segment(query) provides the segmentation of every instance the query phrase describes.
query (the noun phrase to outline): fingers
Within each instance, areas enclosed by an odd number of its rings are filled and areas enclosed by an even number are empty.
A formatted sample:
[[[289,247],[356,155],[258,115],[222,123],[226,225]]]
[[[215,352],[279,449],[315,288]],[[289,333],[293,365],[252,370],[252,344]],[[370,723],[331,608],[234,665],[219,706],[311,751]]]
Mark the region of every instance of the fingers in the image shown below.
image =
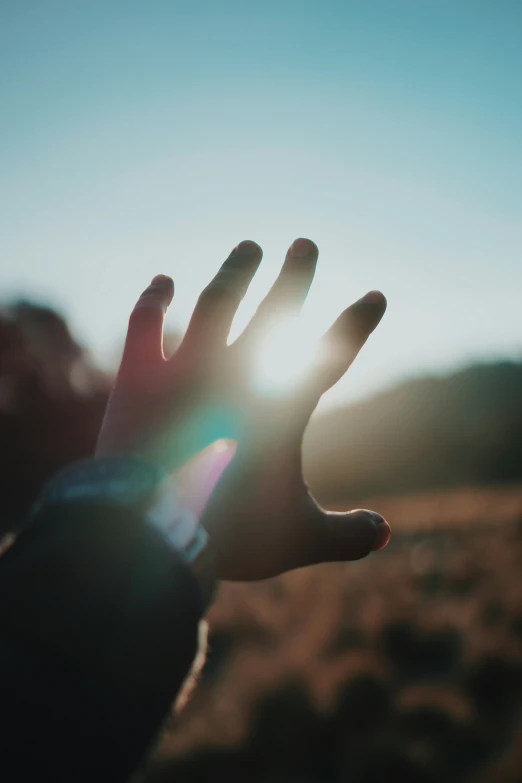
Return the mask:
[[[378,291],[371,291],[362,298],[353,304],[343,312],[324,336],[319,345],[317,368],[314,372],[312,383],[314,394],[320,396],[335,384],[345,373],[370,335],[379,323],[385,312],[387,303],[383,294]]]
[[[235,313],[262,259],[262,250],[256,243],[248,240],[240,243],[232,252],[209,285],[201,293],[192,316],[182,344],[181,349],[211,350],[218,346],[225,345]]]
[[[163,322],[165,313],[173,298],[174,292],[174,283],[170,277],[163,275],[156,275],[141,295],[136,304],[130,316],[127,334],[122,361],[122,366],[143,366],[149,362],[163,359],[162,344]]]
[[[351,561],[363,558],[373,551],[377,551],[383,548],[388,544],[391,534],[390,526],[384,518],[376,512],[362,509],[359,509],[345,513],[323,512],[325,535],[324,533],[325,544],[321,550],[321,562]]]
[[[319,252],[317,246],[310,240],[301,238],[295,240],[289,250],[278,278],[265,298],[261,303],[240,339],[250,339],[264,329],[275,317],[299,310],[305,300],[314,276]]]

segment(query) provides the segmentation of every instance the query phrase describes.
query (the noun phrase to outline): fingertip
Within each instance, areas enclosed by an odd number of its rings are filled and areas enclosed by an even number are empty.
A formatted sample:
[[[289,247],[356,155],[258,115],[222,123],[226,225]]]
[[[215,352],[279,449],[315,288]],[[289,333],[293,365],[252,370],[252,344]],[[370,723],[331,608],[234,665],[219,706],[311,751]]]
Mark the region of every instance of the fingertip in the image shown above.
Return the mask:
[[[346,513],[326,512],[325,516],[328,535],[328,542],[327,549],[329,554],[327,559],[331,561],[353,561],[361,559],[373,552],[384,548],[390,540],[391,531],[387,521],[378,513],[365,509],[356,509]]]
[[[153,278],[150,284],[151,285],[162,285],[173,284],[172,278],[166,275],[162,274],[158,274],[153,277]]]
[[[373,546],[372,551],[379,551],[387,546],[391,537],[391,529],[386,519],[376,512],[372,511],[367,512],[371,515],[373,523],[376,529],[374,545]]]
[[[368,304],[386,306],[387,302],[386,298],[382,292],[378,290],[371,290],[360,299],[359,301],[363,303]]]
[[[151,282],[143,295],[143,296],[152,294],[157,295],[165,302],[165,306],[168,307],[173,299],[174,291],[174,282],[171,277],[163,274],[158,274],[153,277]]]
[[[122,364],[129,365],[142,366],[145,361],[162,357],[162,333],[164,316],[173,298],[174,292],[174,282],[168,275],[159,274],[154,276],[135,304],[130,314]]]
[[[391,537],[391,530],[390,526],[384,517],[378,513],[374,511],[366,509],[356,509],[351,513],[361,521],[365,523],[366,527],[371,531],[369,539],[366,539],[367,550],[363,556],[372,552],[378,551],[386,547]]]
[[[369,336],[376,328],[382,319],[386,310],[387,305],[387,301],[383,293],[377,290],[372,290],[349,307],[342,313],[338,320],[339,323],[344,323],[344,327],[353,337],[360,348]]]
[[[240,254],[246,256],[251,256],[262,257],[263,253],[262,248],[255,242],[251,240],[243,240],[235,247],[233,253],[236,254]]]
[[[317,257],[319,252],[317,245],[311,240],[306,238],[301,237],[294,240],[289,250],[289,255],[296,258]]]

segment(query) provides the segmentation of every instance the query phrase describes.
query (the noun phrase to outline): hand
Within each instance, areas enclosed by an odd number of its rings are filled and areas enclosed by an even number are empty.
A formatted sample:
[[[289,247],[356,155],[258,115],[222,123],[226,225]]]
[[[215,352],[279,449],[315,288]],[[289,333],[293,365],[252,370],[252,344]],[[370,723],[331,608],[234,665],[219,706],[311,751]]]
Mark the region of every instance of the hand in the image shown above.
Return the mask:
[[[226,341],[235,312],[261,260],[262,251],[254,242],[241,242],[200,297],[183,340],[175,355],[167,361],[162,354],[162,317],[174,294],[171,278],[158,275],[141,297],[131,315],[123,359],[99,440],[98,453],[136,453],[161,462],[169,469],[179,466],[192,454],[220,436],[237,439],[237,452],[220,478],[202,517],[217,557],[220,579],[261,579],[317,562],[358,559],[386,545],[390,533],[388,524],[377,513],[361,510],[338,514],[321,510],[308,492],[301,470],[301,445],[305,427],[322,394],[341,378],[385,312],[386,300],[381,293],[373,291],[344,311],[321,341],[318,364],[296,393],[271,399],[257,394],[251,385],[251,360],[258,337],[280,314],[300,309],[315,273],[318,251],[310,240],[296,240],[289,251],[279,277],[242,335],[229,347]]]

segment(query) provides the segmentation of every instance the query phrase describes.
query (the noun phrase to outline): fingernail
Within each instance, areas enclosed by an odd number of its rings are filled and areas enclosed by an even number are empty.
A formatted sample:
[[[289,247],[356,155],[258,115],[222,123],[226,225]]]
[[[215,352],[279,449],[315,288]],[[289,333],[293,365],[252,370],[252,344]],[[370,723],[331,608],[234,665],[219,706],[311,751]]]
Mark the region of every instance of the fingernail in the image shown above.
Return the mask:
[[[151,285],[165,285],[170,282],[170,278],[168,276],[161,274],[157,274],[159,275],[154,276],[151,282]]]
[[[385,298],[381,292],[377,290],[372,290],[367,293],[363,298],[359,301],[371,304],[378,304],[383,302]]]
[[[293,257],[305,257],[313,253],[315,249],[314,243],[307,239],[299,238],[294,241],[290,249],[290,255]]]
[[[384,548],[389,542],[391,535],[391,530],[389,525],[383,517],[375,512],[371,512],[376,528],[376,539],[372,551],[378,551]]]
[[[238,244],[234,250],[234,253],[240,253],[244,255],[253,255],[259,253],[259,246],[254,242],[249,240],[245,240]]]

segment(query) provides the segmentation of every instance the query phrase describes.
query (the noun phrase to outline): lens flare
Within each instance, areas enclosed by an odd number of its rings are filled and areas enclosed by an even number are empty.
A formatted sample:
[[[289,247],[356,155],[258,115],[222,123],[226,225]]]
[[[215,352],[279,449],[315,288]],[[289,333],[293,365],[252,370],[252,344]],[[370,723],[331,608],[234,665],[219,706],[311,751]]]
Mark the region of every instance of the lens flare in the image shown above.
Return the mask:
[[[196,455],[172,475],[181,494],[183,505],[191,511],[199,519],[220,477],[233,457],[236,449],[236,441],[221,438],[213,443]]]

